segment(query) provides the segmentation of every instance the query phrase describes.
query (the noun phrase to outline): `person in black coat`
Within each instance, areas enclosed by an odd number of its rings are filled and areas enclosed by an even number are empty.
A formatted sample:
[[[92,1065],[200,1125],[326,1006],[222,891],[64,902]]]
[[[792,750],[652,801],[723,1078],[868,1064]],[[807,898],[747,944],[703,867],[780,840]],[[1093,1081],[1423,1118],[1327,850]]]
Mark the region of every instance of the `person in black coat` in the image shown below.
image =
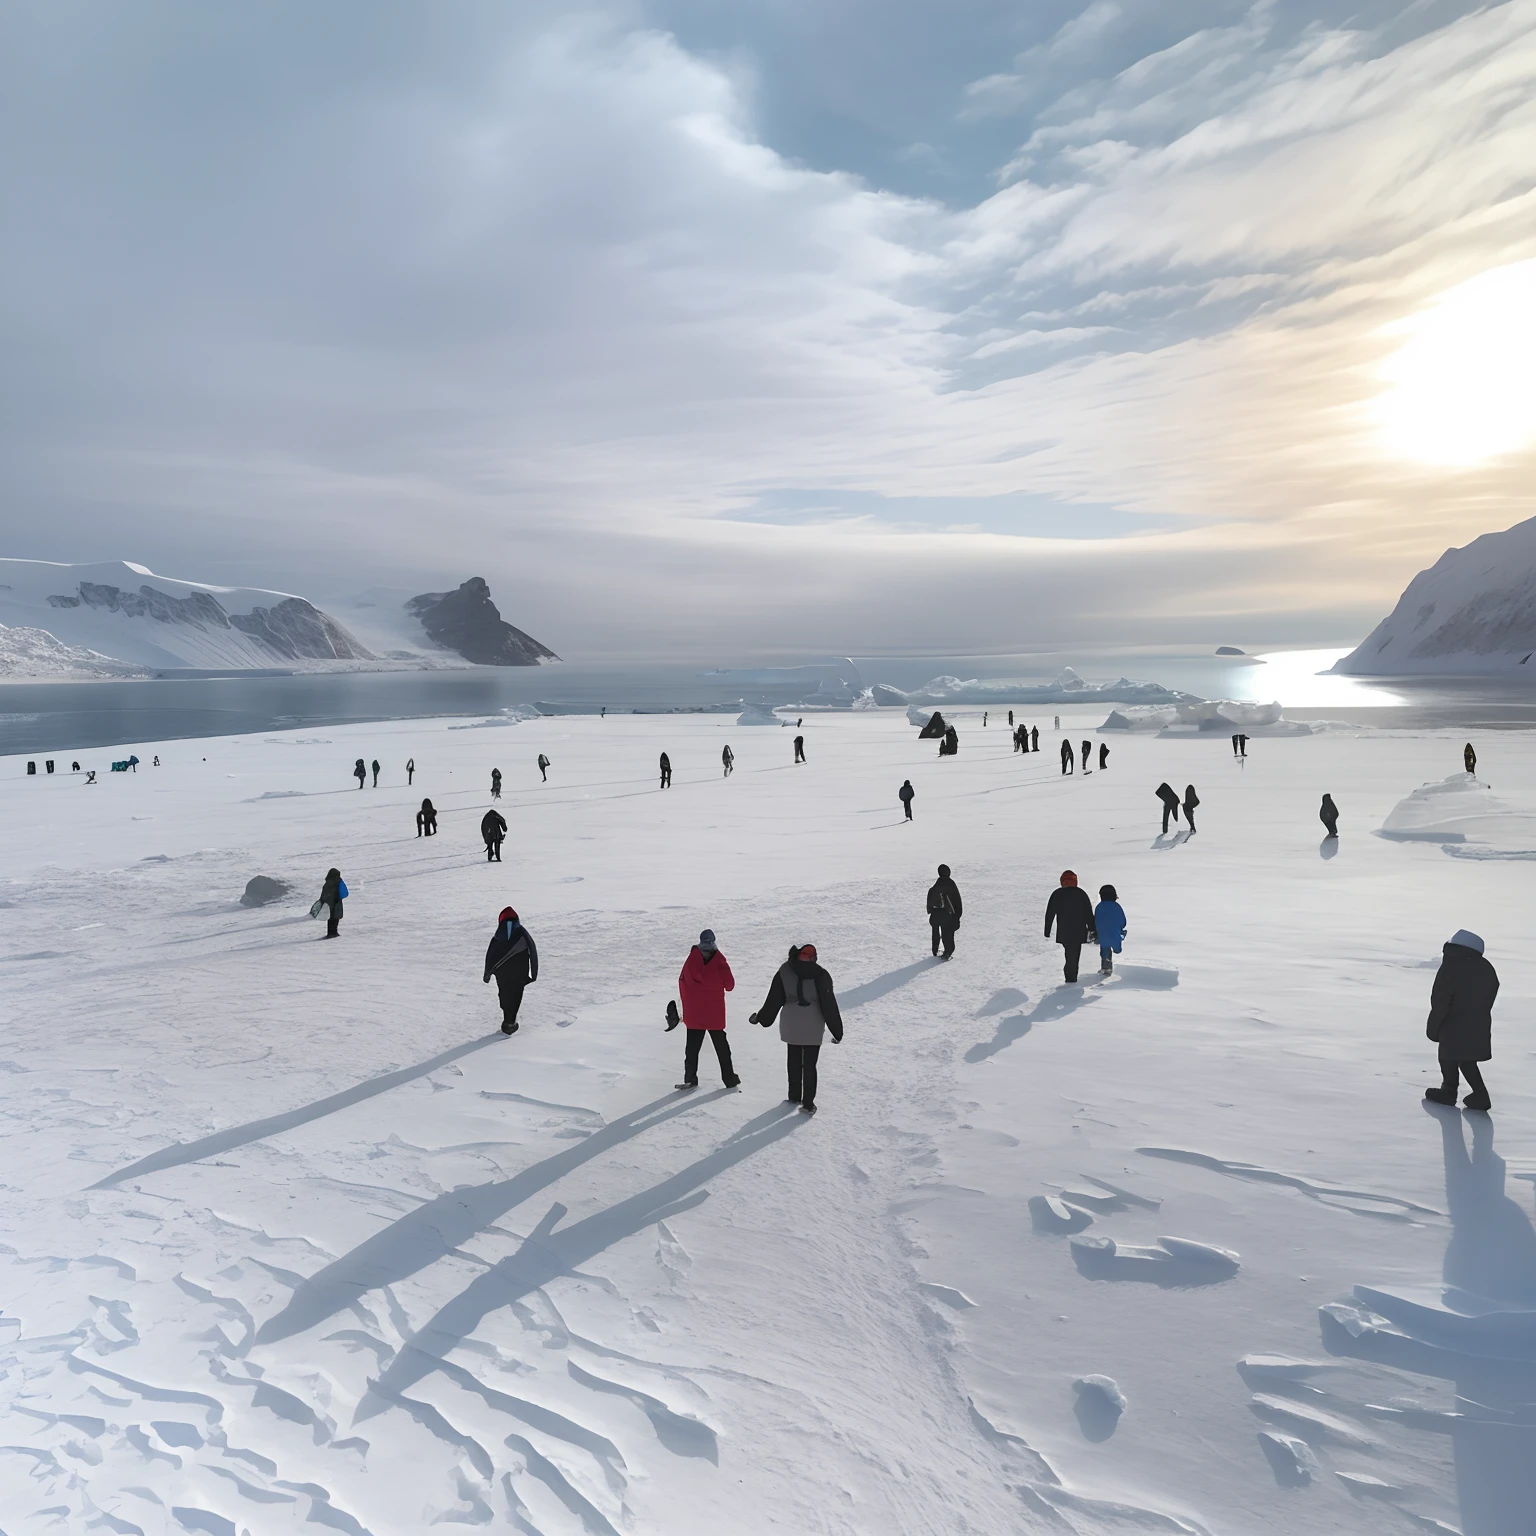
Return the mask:
[[[424,798],[416,817],[417,837],[435,835],[437,830],[437,814],[429,798]]]
[[[955,935],[960,924],[963,908],[961,896],[948,864],[940,864],[937,870],[938,878],[927,892],[926,907],[930,923],[933,955],[938,957],[942,939],[944,960],[951,959],[955,949]]]
[[[1101,771],[1107,767],[1107,762],[1109,754],[1109,749],[1107,743],[1101,742],[1099,746],[1099,761],[1098,766]]]
[[[1423,1096],[1433,1103],[1455,1106],[1459,1077],[1464,1078],[1471,1091],[1462,1101],[1465,1108],[1486,1111],[1492,1106],[1478,1064],[1491,1059],[1491,1009],[1499,989],[1499,977],[1485,956],[1483,939],[1467,930],[1459,930],[1443,947],[1443,959],[1432,986],[1431,1007],[1426,1026],[1427,1039],[1437,1043],[1443,1082],[1440,1088],[1428,1088]]]
[[[366,783],[366,768],[364,759],[360,758],[356,760],[352,775],[358,780],[358,786],[360,790],[364,788]]]
[[[790,946],[788,958],[775,974],[762,1007],[748,1018],[766,1029],[779,1019],[781,1039],[787,1046],[788,1102],[798,1103],[803,1113],[815,1114],[819,1052],[826,1032],[839,1045],[844,1037],[844,1027],[831,976],[819,963],[814,945]]]
[[[495,800],[501,798],[502,774],[499,768],[493,768],[491,775],[491,798]]]
[[[915,791],[909,779],[904,781],[898,793],[898,797],[904,807],[906,820],[910,822],[913,818],[912,811],[912,802],[915,796]]]
[[[482,819],[481,830],[486,849],[487,862],[501,862],[501,845],[507,831],[507,822],[495,809],[490,809]]]
[[[1039,732],[1038,727],[1030,728],[1030,749],[1038,754],[1039,748],[1038,740]]]
[[[1465,771],[1469,774],[1475,774],[1477,758],[1473,745],[1469,742],[1464,746],[1464,761]]]
[[[1318,817],[1324,823],[1328,839],[1336,839],[1338,835],[1338,822],[1339,812],[1330,794],[1324,792]]]
[[[406,765],[406,769],[408,777],[408,787],[413,783],[415,767],[414,758],[409,758]]]
[[[806,761],[804,747],[804,740],[803,735],[797,735],[793,741],[794,751],[794,759],[795,763],[802,763]]]
[[[532,937],[522,925],[515,910],[508,906],[499,914],[497,927],[487,950],[483,981],[488,984],[495,975],[503,1014],[502,1032],[509,1035],[518,1029],[517,1017],[525,988],[538,979],[538,953]]]
[[[668,754],[663,751],[660,755],[659,761],[660,775],[660,787],[664,789],[671,786],[672,778],[672,767]]]
[[[1194,786],[1190,784],[1186,788],[1183,804],[1183,808],[1190,836],[1197,831],[1193,811],[1199,806],[1200,802]]]
[[[1069,775],[1073,772],[1074,764],[1074,755],[1071,743],[1068,739],[1063,739],[1060,746],[1061,775]]]
[[[1176,824],[1179,817],[1179,798],[1177,792],[1165,781],[1158,786],[1155,792],[1163,806],[1163,814],[1161,835],[1166,835],[1169,826],[1170,816]]]
[[[1081,741],[1081,765],[1084,772],[1088,772],[1092,746],[1091,741],[1085,739]]]
[[[330,939],[338,937],[338,927],[343,915],[344,902],[342,893],[344,886],[340,870],[334,867],[328,870],[319,899],[320,903],[328,908],[328,920],[325,938]]]
[[[371,763],[373,783],[373,787],[377,787],[378,783],[378,778],[381,768],[380,762],[376,759]]]
[[[723,777],[728,776],[733,772],[734,754],[727,743],[722,749]]]
[[[1053,924],[1056,930],[1056,941],[1064,950],[1064,979],[1068,984],[1077,982],[1081,949],[1086,942],[1096,942],[1093,904],[1088,894],[1079,887],[1076,873],[1068,869],[1061,874],[1059,887],[1050,895],[1045,916],[1044,936],[1051,938]]]

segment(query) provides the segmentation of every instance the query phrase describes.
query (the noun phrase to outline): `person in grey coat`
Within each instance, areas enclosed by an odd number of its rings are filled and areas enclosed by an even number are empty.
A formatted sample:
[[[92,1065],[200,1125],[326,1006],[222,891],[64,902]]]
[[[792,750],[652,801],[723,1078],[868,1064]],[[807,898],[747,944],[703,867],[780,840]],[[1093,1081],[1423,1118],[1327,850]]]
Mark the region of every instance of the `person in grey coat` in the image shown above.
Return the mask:
[[[843,1041],[843,1024],[830,975],[818,963],[814,945],[791,947],[790,956],[775,974],[762,1008],[749,1019],[767,1029],[778,1018],[781,1039],[787,1046],[788,1102],[798,1103],[803,1113],[816,1113],[817,1061],[825,1034],[829,1031],[835,1044]]]
[[[1478,1064],[1491,1059],[1491,1009],[1499,989],[1499,977],[1484,953],[1484,941],[1477,935],[1463,928],[1443,946],[1443,959],[1432,986],[1431,1007],[1426,1026],[1427,1039],[1437,1043],[1443,1085],[1425,1090],[1425,1100],[1454,1107],[1461,1077],[1471,1090],[1462,1102],[1466,1109],[1487,1111],[1492,1104]]]

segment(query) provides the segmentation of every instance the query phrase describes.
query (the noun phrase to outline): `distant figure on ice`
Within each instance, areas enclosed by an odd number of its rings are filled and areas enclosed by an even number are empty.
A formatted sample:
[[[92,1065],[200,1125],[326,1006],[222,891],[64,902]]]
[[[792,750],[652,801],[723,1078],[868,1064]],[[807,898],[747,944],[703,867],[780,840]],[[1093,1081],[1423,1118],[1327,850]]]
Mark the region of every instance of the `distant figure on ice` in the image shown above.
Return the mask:
[[[541,774],[541,782],[547,782],[547,770],[550,765],[550,761],[545,754],[541,752],[538,756],[537,761],[537,765]]]
[[[160,766],[160,760],[156,754],[152,761],[152,766],[156,767]],[[78,762],[75,766],[77,772],[79,767]]]
[[[831,977],[817,962],[816,947],[807,945],[794,949],[775,975],[762,1008],[749,1019],[767,1029],[780,1015],[780,1037],[787,1047],[788,1101],[799,1104],[803,1113],[815,1114],[818,1082],[817,1063],[825,1033],[829,1031],[835,1044],[843,1040],[843,1024]]]
[[[501,799],[502,774],[500,768],[493,768],[491,775],[490,790],[492,799],[497,800]]]
[[[437,814],[430,798],[424,798],[416,817],[417,837],[435,835],[437,831]]]
[[[507,822],[495,809],[489,809],[482,819],[481,827],[482,837],[485,844],[487,862],[501,862],[501,845],[507,831]]]
[[[986,728],[988,724],[988,711],[984,710],[983,723],[984,728]]]
[[[406,766],[408,778],[408,786],[412,785],[415,770],[414,757],[408,759]]]
[[[129,759],[127,760],[129,767],[132,772],[136,773],[136,769],[140,761],[136,755],[130,755]],[[49,772],[52,772],[52,764],[50,760],[49,767]]]
[[[1101,742],[1099,746],[1099,761],[1098,766],[1101,771],[1107,767],[1107,762],[1109,754],[1109,749],[1107,743]]]
[[[1061,727],[1060,716],[1056,714],[1053,718],[1053,729],[1058,730],[1059,731]]]
[[[1199,805],[1200,801],[1193,785],[1189,784],[1186,788],[1183,804],[1183,808],[1190,835],[1194,835],[1197,829],[1195,824],[1194,811]]]
[[[1239,734],[1233,733],[1230,739],[1234,758],[1239,757]]]
[[[1039,735],[1038,726],[1030,729],[1029,733],[1031,750],[1038,753],[1039,749],[1038,737]]]
[[[1014,712],[1011,708],[1008,712],[1008,723],[1011,729],[1015,724]]]
[[[722,750],[723,776],[728,776],[733,772],[734,755],[728,743]]]
[[[356,778],[358,782],[358,786],[360,790],[365,787],[367,774],[364,759],[358,758],[355,763],[353,774]]]
[[[1497,973],[1484,955],[1484,941],[1464,928],[1443,946],[1443,960],[1434,980],[1426,1032],[1428,1039],[1437,1043],[1442,1077],[1442,1087],[1426,1089],[1424,1097],[1433,1103],[1455,1106],[1459,1078],[1464,1078],[1471,1092],[1461,1101],[1466,1109],[1487,1111],[1492,1105],[1478,1065],[1491,1059],[1491,1009],[1500,986]]]
[[[343,915],[343,903],[348,891],[339,869],[331,868],[327,873],[318,901],[311,915],[318,915],[317,909],[322,907],[328,909],[327,931],[324,937],[330,939],[338,937],[338,927]]]
[[[947,864],[940,864],[937,870],[938,878],[928,890],[926,904],[931,930],[933,955],[938,956],[942,939],[944,960],[951,959],[955,949],[955,936],[960,923],[963,907],[960,893]]]
[[[80,763],[76,759],[71,765],[73,773],[78,773],[80,770]],[[155,765],[158,766],[158,757],[155,760]]]
[[[1165,781],[1157,787],[1155,792],[1163,806],[1163,814],[1161,834],[1165,836],[1168,831],[1170,816],[1176,825],[1179,818],[1179,798],[1177,792]]]
[[[1059,887],[1050,896],[1045,915],[1044,936],[1051,938],[1053,924],[1056,930],[1056,942],[1064,949],[1064,981],[1069,984],[1077,982],[1081,950],[1084,944],[1095,937],[1093,906],[1086,892],[1080,889],[1075,872],[1068,870],[1061,873]]]
[[[1464,759],[1465,771],[1469,774],[1475,774],[1477,760],[1477,756],[1472,744],[1468,742],[1464,748]]]
[[[734,978],[725,957],[718,949],[713,931],[705,929],[683,964],[678,983],[686,1034],[683,1082],[676,1085],[679,1090],[690,1090],[698,1087],[698,1062],[705,1034],[709,1036],[717,1057],[724,1085],[728,1088],[738,1087],[740,1080],[734,1071],[726,1030],[725,993],[734,990]]]
[[[915,792],[909,778],[903,782],[897,796],[903,805],[905,813],[905,819],[909,821],[913,820],[912,809],[912,802],[915,796]]]
[[[538,953],[532,937],[522,925],[515,910],[509,906],[502,910],[486,955],[483,982],[488,984],[495,975],[503,1016],[501,1031],[509,1036],[519,1028],[517,1018],[525,988],[538,979]]]
[[[374,759],[371,765],[372,771],[373,787],[377,787],[379,774],[381,770],[381,766],[378,760]]]
[[[1073,772],[1074,762],[1074,756],[1070,740],[1063,739],[1060,746],[1061,775],[1069,775]]]
[[[97,781],[97,770],[88,770],[86,778],[84,781],[85,784],[95,784]]]
[[[660,788],[664,789],[671,786],[672,778],[672,766],[668,755],[664,750],[660,755],[659,761],[660,777]]]
[[[1085,739],[1081,741],[1081,765],[1084,772],[1090,771],[1089,766],[1090,758],[1092,750],[1092,744],[1090,740]]]
[[[1021,730],[1015,727],[1012,732],[1012,745],[1014,753],[1017,754],[1021,751]]]
[[[1246,749],[1249,738],[1243,733],[1239,733],[1237,740],[1240,758],[1246,759]]]
[[[1326,829],[1327,837],[1334,840],[1338,837],[1338,822],[1339,812],[1330,794],[1325,792],[1322,797],[1319,817]]]
[[[1093,913],[1093,925],[1099,945],[1101,962],[1100,971],[1102,975],[1113,974],[1113,955],[1121,952],[1123,939],[1127,929],[1126,915],[1118,900],[1116,888],[1112,885],[1103,885],[1099,891],[1100,900]]]
[[[801,763],[805,762],[804,740],[803,735],[797,735],[793,741],[794,751],[794,759],[795,763]]]

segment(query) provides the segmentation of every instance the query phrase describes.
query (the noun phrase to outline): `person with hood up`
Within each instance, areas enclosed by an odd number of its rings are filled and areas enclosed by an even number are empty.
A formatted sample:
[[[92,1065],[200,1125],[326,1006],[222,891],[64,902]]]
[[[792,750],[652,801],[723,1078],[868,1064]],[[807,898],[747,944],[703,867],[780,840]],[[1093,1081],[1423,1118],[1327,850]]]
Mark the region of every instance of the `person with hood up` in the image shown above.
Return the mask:
[[[547,768],[552,765],[546,755],[541,752],[538,756],[537,761],[537,765],[541,774],[541,782],[547,782]]]
[[[672,768],[669,756],[664,750],[660,755],[659,761],[660,775],[660,787],[664,789],[671,786],[672,778]]]
[[[775,974],[762,1008],[749,1019],[767,1029],[779,1017],[781,1040],[787,1045],[788,1101],[799,1104],[803,1113],[815,1114],[818,1083],[817,1063],[825,1032],[830,1032],[834,1043],[841,1043],[845,1032],[831,977],[818,963],[814,945],[792,946],[789,957]]]
[[[1039,731],[1038,727],[1034,727],[1029,730],[1030,746],[1030,750],[1036,753],[1039,753]]]
[[[1077,982],[1081,949],[1085,943],[1095,938],[1093,906],[1086,892],[1080,889],[1076,873],[1068,869],[1061,874],[1059,886],[1050,896],[1045,916],[1044,936],[1051,938],[1053,924],[1056,930],[1056,941],[1064,950],[1064,980],[1069,984]]]
[[[1084,738],[1081,742],[1081,765],[1084,773],[1091,771],[1089,766],[1092,749],[1092,742]]]
[[[1098,766],[1101,771],[1106,769],[1109,752],[1109,748],[1107,743],[1101,742],[1099,746],[1099,761]]]
[[[1469,774],[1475,774],[1477,759],[1476,753],[1472,744],[1468,742],[1464,748],[1464,761],[1465,771]]]
[[[1477,935],[1463,928],[1443,946],[1443,959],[1433,984],[1426,1033],[1428,1040],[1437,1043],[1443,1085],[1425,1090],[1425,1100],[1454,1108],[1460,1078],[1464,1078],[1471,1092],[1461,1101],[1466,1109],[1488,1111],[1492,1104],[1478,1064],[1491,1059],[1491,1009],[1499,989],[1499,977],[1484,953],[1484,941]]]
[[[373,787],[378,787],[378,777],[382,767],[376,758],[371,765],[372,771]]]
[[[1074,755],[1070,740],[1063,739],[1060,746],[1061,775],[1069,775],[1073,772],[1074,764]]]
[[[906,779],[898,792],[898,798],[904,807],[906,821],[913,821],[912,802],[915,796],[915,792],[910,779]]]
[[[501,862],[501,845],[507,831],[507,823],[503,817],[493,809],[489,809],[482,819],[481,830],[486,849],[487,862]]]
[[[1163,815],[1160,835],[1166,835],[1168,831],[1170,816],[1176,825],[1179,818],[1179,798],[1177,792],[1165,781],[1157,787],[1155,792],[1163,806]]]
[[[486,954],[483,982],[488,984],[495,976],[503,1015],[502,1032],[509,1035],[518,1030],[518,1015],[525,988],[538,980],[538,953],[532,937],[521,924],[517,912],[510,906],[502,910]]]
[[[803,735],[797,734],[793,741],[794,753],[794,762],[798,764],[806,761],[804,747],[804,740]]]
[[[437,830],[437,814],[430,798],[424,798],[416,817],[417,837],[435,835]]]
[[[1193,785],[1189,784],[1186,788],[1183,804],[1183,808],[1188,828],[1189,835],[1194,835],[1197,829],[1195,824],[1194,811],[1201,803]]]
[[[1328,839],[1338,839],[1338,825],[1339,812],[1330,794],[1324,792],[1319,813],[1319,818],[1324,825]]]
[[[364,759],[358,758],[355,763],[353,774],[356,778],[358,782],[358,786],[360,790],[364,788],[366,783],[366,768]]]
[[[498,801],[501,797],[502,775],[500,768],[493,768],[491,775],[491,798]]]
[[[680,973],[678,984],[686,1035],[684,1080],[675,1086],[681,1091],[697,1088],[699,1057],[705,1035],[709,1036],[717,1057],[725,1088],[736,1088],[740,1081],[734,1070],[726,1029],[725,993],[734,990],[734,978],[726,959],[718,949],[713,931],[706,928],[700,935],[698,943],[692,947]]]
[[[1015,722],[1014,712],[1011,708],[1008,712],[1008,722],[1010,729],[1014,728]]]
[[[961,897],[948,864],[940,864],[937,869],[938,878],[928,890],[926,904],[931,930],[933,955],[938,957],[942,938],[944,960],[951,959],[955,949],[955,936],[960,923],[963,909]]]
[[[408,778],[408,787],[413,784],[414,772],[415,770],[414,757],[408,759],[406,766]]]
[[[1099,945],[1101,961],[1100,974],[1105,975],[1113,974],[1113,954],[1120,953],[1127,926],[1126,914],[1118,901],[1116,887],[1106,884],[1099,891],[1100,900],[1093,913],[1093,924]]]
[[[727,743],[722,749],[723,777],[728,776],[733,772],[734,754]]]
[[[328,871],[313,915],[318,915],[318,908],[323,906],[328,909],[327,931],[324,937],[329,940],[338,937],[338,927],[343,915],[343,904],[348,891],[339,869],[333,867]]]

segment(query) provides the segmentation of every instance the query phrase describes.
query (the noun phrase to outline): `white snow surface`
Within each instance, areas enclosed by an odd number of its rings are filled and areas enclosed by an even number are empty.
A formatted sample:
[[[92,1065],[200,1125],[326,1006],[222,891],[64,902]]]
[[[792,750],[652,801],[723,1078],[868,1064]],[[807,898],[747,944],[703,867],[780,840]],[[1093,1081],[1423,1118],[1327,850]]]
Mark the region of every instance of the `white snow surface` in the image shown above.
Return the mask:
[[[1335,672],[1365,675],[1472,674],[1508,675],[1536,683],[1536,588],[1536,517],[1506,529],[1480,536],[1466,546],[1447,550],[1433,566],[1415,575],[1390,613],[1352,653],[1335,663]]]
[[[7,1532],[413,1533],[472,1524],[545,1536],[1219,1532],[1226,1536],[1528,1531],[1536,1373],[1536,1098],[1528,869],[1516,858],[1370,836],[1409,789],[1459,762],[1463,737],[1380,731],[1263,741],[1236,765],[1223,739],[1128,736],[1107,771],[1061,778],[1053,748],[1019,758],[1006,731],[964,722],[962,755],[940,761],[898,714],[807,717],[808,763],[793,766],[788,739],[716,716],[556,717],[485,732],[415,721],[81,752],[88,768],[137,752],[138,773],[26,779],[20,759],[0,758],[5,1205],[0,1251],[0,1528]],[[1420,1104],[1437,1071],[1423,1022],[1440,945],[1460,926],[1482,933],[1500,977],[1490,1118]],[[822,1051],[818,1115],[785,1107],[782,1046],[747,1021],[791,942],[815,942],[837,985],[848,1035]],[[722,1093],[707,1047],[700,1090],[678,1094],[683,1036],[661,1028],[679,965],[708,925],[737,975],[728,1016],[742,1090]],[[1041,913],[1062,868],[1116,884],[1130,923],[1113,976],[1066,988]],[[510,901],[538,940],[543,971],[509,1040],[480,972],[497,911]],[[1477,740],[1483,772],[1517,808],[1536,798],[1528,739],[1505,732]],[[923,892],[944,859],[966,898],[956,958],[931,960]],[[1160,838],[1153,785],[1198,786],[1199,835]],[[487,866],[477,837],[492,766],[505,772],[506,862]],[[337,943],[306,912],[333,862],[351,887]],[[292,882],[294,895],[257,910],[238,905],[253,874]],[[356,756],[385,763],[379,790],[351,787]],[[1338,801],[1343,836],[1322,841],[1320,792]],[[440,809],[439,837],[413,834],[423,794]],[[904,825],[895,790],[910,776],[916,821]],[[674,788],[654,787],[660,750],[676,765]],[[1074,738],[1100,715],[1063,711]]]
[[[144,670],[84,648],[66,645],[47,630],[24,625],[8,626],[0,623],[0,677],[9,680],[48,678],[119,678],[148,675]]]

